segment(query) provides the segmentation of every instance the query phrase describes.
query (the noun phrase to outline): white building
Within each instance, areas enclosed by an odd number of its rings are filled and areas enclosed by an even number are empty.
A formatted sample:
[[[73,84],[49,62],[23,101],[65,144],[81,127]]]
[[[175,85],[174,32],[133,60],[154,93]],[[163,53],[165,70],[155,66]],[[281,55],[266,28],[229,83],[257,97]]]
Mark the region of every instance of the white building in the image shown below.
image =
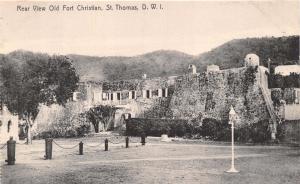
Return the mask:
[[[257,66],[259,66],[260,61],[258,56],[256,54],[250,53],[249,55],[248,53],[244,59],[246,68],[247,67],[252,66],[252,67]]]
[[[277,66],[275,69],[275,74],[279,74],[283,76],[287,76],[291,74],[291,73],[295,73],[300,74],[300,65],[280,65],[282,66]]]
[[[190,64],[188,68],[189,73],[192,74],[197,74],[197,69],[195,65]]]
[[[18,116],[12,115],[5,106],[0,104],[0,143],[2,144],[6,142],[11,137],[13,137],[14,140],[19,141],[18,130],[19,130],[18,125]]]
[[[207,72],[213,72],[220,71],[220,69],[218,65],[215,65],[211,64],[213,65],[208,65],[207,68]]]
[[[300,88],[295,88],[293,89],[295,97],[295,101],[292,103],[288,104],[284,103],[283,106],[284,104],[284,113],[283,117],[287,120],[299,120],[300,118]]]

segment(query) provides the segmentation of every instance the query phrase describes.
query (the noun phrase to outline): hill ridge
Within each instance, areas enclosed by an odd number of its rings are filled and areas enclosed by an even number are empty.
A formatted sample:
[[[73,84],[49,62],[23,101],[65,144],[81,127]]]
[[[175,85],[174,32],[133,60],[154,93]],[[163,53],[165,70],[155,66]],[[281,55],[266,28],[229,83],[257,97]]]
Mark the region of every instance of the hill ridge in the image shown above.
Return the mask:
[[[134,56],[92,56],[76,54],[71,54],[65,55],[73,60],[73,64],[82,80],[96,80],[94,81],[105,80],[112,81],[117,80],[138,79],[145,73],[150,77],[161,77],[186,74],[189,63],[190,64],[194,64],[199,72],[206,70],[206,65],[213,64],[219,65],[221,69],[234,68],[244,66],[244,57],[249,53],[255,53],[260,57],[261,65],[266,66],[266,62],[268,58],[271,58],[273,64],[294,64],[299,58],[299,36],[285,36],[283,37],[270,37],[256,38],[234,39],[223,44],[211,50],[198,55],[192,55],[176,50],[167,50],[161,49]],[[21,64],[27,60],[37,58],[45,58],[51,55],[44,53],[36,53],[24,50],[17,50],[4,55],[0,55],[0,59],[6,58],[7,60]]]

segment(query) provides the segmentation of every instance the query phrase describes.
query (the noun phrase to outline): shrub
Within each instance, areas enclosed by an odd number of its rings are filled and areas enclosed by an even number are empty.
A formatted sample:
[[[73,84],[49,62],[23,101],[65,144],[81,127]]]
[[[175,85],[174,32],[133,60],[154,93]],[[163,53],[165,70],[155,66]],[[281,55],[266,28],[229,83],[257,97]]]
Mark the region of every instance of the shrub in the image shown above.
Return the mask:
[[[149,136],[160,136],[163,134],[168,134],[169,136],[190,137],[205,137],[212,140],[219,141],[231,141],[231,125],[229,125],[227,120],[222,121],[211,118],[205,118],[202,122],[202,126],[198,126],[196,121],[190,123],[186,120],[160,119],[153,119],[133,118],[126,121],[126,135],[133,136],[139,136],[143,133]],[[239,142],[245,142],[264,143],[270,139],[270,133],[268,120],[264,120],[257,123],[248,125],[248,124],[241,127],[235,128],[235,140]]]
[[[58,138],[62,137],[66,138],[77,137],[81,137],[89,133],[90,129],[90,125],[81,125],[74,127],[70,126],[69,128],[59,128],[51,127],[47,130],[40,132],[37,137],[40,138]]]
[[[201,136],[206,137],[207,137],[212,140],[220,140],[225,141],[230,140],[230,128],[229,124],[224,121],[220,121],[212,118],[205,118],[202,123],[201,130]]]
[[[273,89],[271,92],[271,98],[273,102],[274,106],[278,107],[280,106],[280,102],[283,98],[282,92],[279,88],[279,90],[277,89]]]
[[[269,87],[274,88],[299,88],[300,86],[300,74],[295,73],[291,73],[291,74],[287,76],[283,76],[279,74],[271,74],[268,79],[269,79]]]
[[[67,137],[65,138],[83,136],[88,133],[90,132],[90,123],[86,121],[86,118],[82,115],[84,114],[72,113],[72,111],[68,108],[64,108],[61,114],[58,114],[57,118],[53,119],[52,120],[47,126],[41,127],[38,131],[38,137],[43,138],[47,138],[51,137],[55,138],[62,137]]]
[[[190,126],[186,120],[161,119],[156,119],[136,118],[132,118],[127,120],[126,121],[126,135],[135,136],[139,136],[143,133],[144,133],[148,136],[160,136],[163,134],[168,134],[168,136],[181,136],[179,137],[185,136],[188,132],[189,134],[191,130]]]
[[[263,120],[253,124],[248,125],[248,124],[241,127],[236,130],[235,131],[235,140],[239,141],[240,142],[246,142],[263,143],[269,140],[270,138],[269,121],[267,120]]]
[[[271,133],[269,127],[269,121],[267,120],[264,120],[260,121],[258,123],[252,124],[251,129],[251,139],[252,139],[254,143],[262,143],[268,141],[270,139],[270,135]]]
[[[238,128],[235,128],[235,140],[239,142],[247,142],[262,143],[268,141],[270,138],[270,132],[269,127],[268,120],[264,120],[257,123],[249,125],[248,124]],[[204,118],[201,128],[201,136],[206,137],[207,137],[212,140],[223,141],[229,141],[231,138],[231,125],[228,124],[228,121],[221,121],[211,118],[206,118],[205,120]]]
[[[245,125],[241,127],[240,127],[237,129],[236,129],[234,133],[235,137],[235,141],[242,142],[252,142],[251,135],[251,127],[249,125]]]
[[[276,137],[278,140],[283,141],[286,136],[286,128],[284,123],[279,123],[281,124],[278,124],[277,128],[277,132]]]

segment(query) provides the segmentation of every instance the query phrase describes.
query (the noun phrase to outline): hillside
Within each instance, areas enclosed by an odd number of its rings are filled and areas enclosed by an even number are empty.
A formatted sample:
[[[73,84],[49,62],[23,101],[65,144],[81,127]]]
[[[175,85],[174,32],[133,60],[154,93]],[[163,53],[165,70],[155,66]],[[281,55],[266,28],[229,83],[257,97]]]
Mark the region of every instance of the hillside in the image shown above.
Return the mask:
[[[73,61],[76,68],[81,76],[85,76],[81,79],[97,79],[101,80],[105,79],[110,80],[117,80],[128,79],[141,78],[142,74],[146,73],[149,77],[166,76],[182,74],[187,65],[185,63],[191,62],[195,57],[190,55],[176,51],[167,51],[161,50],[141,55],[132,57],[94,57],[78,55],[68,55]]]
[[[72,60],[77,71],[80,76],[81,80],[116,80],[140,78],[144,72],[150,77],[180,75],[186,73],[188,64],[196,64],[198,71],[205,71],[207,64],[215,64],[219,65],[221,69],[243,66],[243,60],[246,54],[250,53],[254,53],[260,56],[262,65],[266,65],[267,58],[270,58],[274,64],[291,64],[296,62],[299,58],[299,36],[290,36],[288,37],[277,37],[236,39],[223,44],[208,52],[195,56],[176,51],[161,50],[136,56],[130,57],[113,56],[111,57],[102,57],[78,55],[73,54],[67,56]],[[22,64],[22,62],[36,58],[45,58],[49,55],[40,53],[34,53],[21,50],[17,50],[4,56],[8,61]]]
[[[199,66],[213,63],[218,65],[222,68],[229,68],[242,66],[244,57],[249,53],[255,53],[260,57],[261,65],[267,66],[266,60],[267,61],[269,57],[274,65],[278,65],[293,64],[299,59],[299,36],[291,36],[287,37],[280,37],[276,38],[274,37],[256,38],[236,39],[228,42],[208,52],[199,55],[195,61],[192,62]]]

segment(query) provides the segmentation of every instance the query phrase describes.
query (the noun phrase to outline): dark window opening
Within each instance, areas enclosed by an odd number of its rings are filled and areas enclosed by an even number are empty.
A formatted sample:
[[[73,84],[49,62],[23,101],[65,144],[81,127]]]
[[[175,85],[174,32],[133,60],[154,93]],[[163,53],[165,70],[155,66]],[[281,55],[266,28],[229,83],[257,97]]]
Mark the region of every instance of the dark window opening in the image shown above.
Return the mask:
[[[298,104],[300,103],[300,91],[295,91],[296,98],[295,99],[295,103]]]
[[[108,97],[106,93],[103,93],[102,98],[103,101],[107,100]]]
[[[120,100],[121,98],[121,94],[119,93],[117,93],[117,100]]]
[[[166,97],[166,89],[162,89],[162,97]]]
[[[158,96],[159,94],[159,90],[153,90],[152,93],[153,98],[154,96]]]
[[[146,98],[150,98],[150,90],[147,90],[146,93]]]
[[[132,91],[132,99],[135,99],[135,91]]]
[[[113,100],[113,92],[111,95],[111,100]]]
[[[8,127],[7,131],[9,134],[10,131],[11,121],[9,119],[8,124],[7,129]]]
[[[0,111],[4,110],[3,109],[3,102],[4,101],[0,100]]]

